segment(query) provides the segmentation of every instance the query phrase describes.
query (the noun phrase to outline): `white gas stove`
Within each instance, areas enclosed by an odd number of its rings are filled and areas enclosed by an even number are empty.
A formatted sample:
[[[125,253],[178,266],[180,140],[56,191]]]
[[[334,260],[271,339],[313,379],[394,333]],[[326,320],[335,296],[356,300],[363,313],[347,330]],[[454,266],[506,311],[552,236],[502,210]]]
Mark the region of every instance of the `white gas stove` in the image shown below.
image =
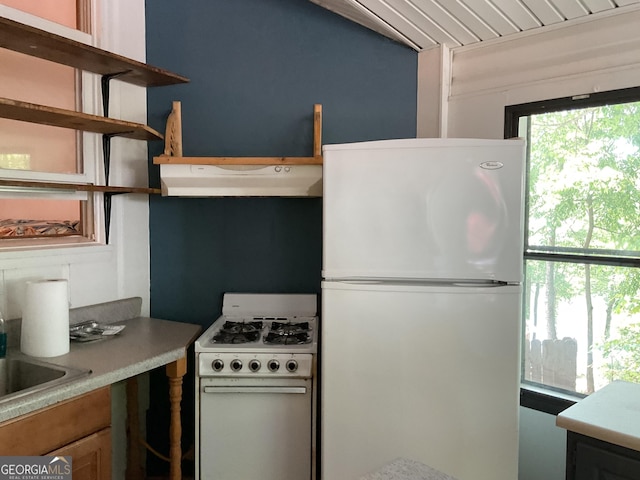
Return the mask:
[[[225,293],[223,300],[222,314],[195,342],[196,361],[197,453],[197,479],[254,480],[307,480],[315,478],[315,374],[318,337],[317,299],[315,294],[263,294]],[[252,451],[250,462],[245,455],[247,451]],[[274,442],[283,448],[273,449]]]
[[[252,294],[228,293],[224,295],[222,314],[200,337],[195,344],[195,350],[198,355],[199,376],[206,376],[297,376],[308,377],[312,376],[313,356],[317,351],[317,339],[316,294]]]

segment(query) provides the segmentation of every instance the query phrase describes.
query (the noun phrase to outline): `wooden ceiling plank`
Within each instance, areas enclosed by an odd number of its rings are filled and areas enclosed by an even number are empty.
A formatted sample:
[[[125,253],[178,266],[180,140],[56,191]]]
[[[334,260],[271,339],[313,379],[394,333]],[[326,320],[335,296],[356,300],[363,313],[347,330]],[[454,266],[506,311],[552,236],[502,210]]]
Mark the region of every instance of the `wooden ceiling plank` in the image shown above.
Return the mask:
[[[549,25],[561,22],[565,20],[564,15],[560,12],[547,0],[522,0],[525,4],[542,23],[544,25]]]
[[[498,32],[492,28],[460,0],[451,0],[453,1],[443,2],[442,6],[448,10],[451,15],[455,17],[481,40],[490,40],[499,37]]]
[[[591,13],[596,13],[608,10],[617,7],[611,0],[583,0],[585,4],[589,9]]]
[[[480,18],[501,36],[508,35],[522,31],[500,11],[494,7],[491,3],[484,0],[460,0],[460,3],[464,3],[472,12]]]
[[[401,32],[423,49],[439,45],[437,41],[424,31],[420,29],[409,19],[393,8],[385,1],[374,0],[355,0],[365,8],[389,24],[394,28]]]
[[[517,25],[521,31],[528,30],[542,26],[543,25],[521,1],[507,0],[492,0],[496,7],[500,9],[509,19]]]
[[[640,5],[640,0],[310,0],[349,19],[397,40],[419,51],[443,44],[452,47],[471,44],[563,22],[567,20],[579,19],[594,13],[608,12],[620,7],[635,8]]]
[[[413,19],[414,23],[424,29],[425,31],[434,32],[431,36],[440,43],[452,47],[474,43],[478,42],[481,39],[477,36],[438,2],[433,0],[387,0],[395,6],[398,10],[403,12],[407,17]],[[442,32],[441,36],[435,32]]]
[[[569,20],[582,17],[588,15],[589,11],[585,7],[583,3],[579,0],[548,0],[556,9],[562,13],[565,18]]]
[[[418,51],[422,48],[417,45],[403,34],[370,11],[354,0],[310,0],[319,6],[358,24]]]

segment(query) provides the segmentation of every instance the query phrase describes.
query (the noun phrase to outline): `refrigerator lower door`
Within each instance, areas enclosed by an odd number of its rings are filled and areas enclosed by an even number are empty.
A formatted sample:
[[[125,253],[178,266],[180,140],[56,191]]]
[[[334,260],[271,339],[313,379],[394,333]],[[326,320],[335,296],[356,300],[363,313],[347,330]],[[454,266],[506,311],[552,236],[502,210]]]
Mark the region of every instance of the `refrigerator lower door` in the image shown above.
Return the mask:
[[[375,284],[369,285],[323,282],[322,310],[321,471],[323,480],[355,479],[399,457],[413,459],[462,480],[513,480],[517,478],[518,439],[520,314],[521,291],[519,286],[493,287],[430,287]]]

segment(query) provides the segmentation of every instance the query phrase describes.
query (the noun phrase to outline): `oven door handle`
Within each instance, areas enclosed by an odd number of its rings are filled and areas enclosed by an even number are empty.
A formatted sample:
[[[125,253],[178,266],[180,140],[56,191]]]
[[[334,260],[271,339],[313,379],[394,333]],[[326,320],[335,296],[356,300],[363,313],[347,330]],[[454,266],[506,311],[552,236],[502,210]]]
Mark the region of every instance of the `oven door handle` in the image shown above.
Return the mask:
[[[248,386],[243,387],[241,386],[204,386],[204,393],[263,393],[286,394],[303,394],[307,393],[307,387],[276,387],[274,386],[270,387]]]

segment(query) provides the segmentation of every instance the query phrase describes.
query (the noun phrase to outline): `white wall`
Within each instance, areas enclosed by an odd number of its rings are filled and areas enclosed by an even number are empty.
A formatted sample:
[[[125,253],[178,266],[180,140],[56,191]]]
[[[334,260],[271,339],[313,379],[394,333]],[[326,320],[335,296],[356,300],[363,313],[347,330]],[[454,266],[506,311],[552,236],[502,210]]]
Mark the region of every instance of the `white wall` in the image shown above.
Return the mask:
[[[450,50],[444,46],[427,50],[418,55],[418,82],[419,88],[417,94],[417,137],[422,138],[447,137],[448,101],[450,81]]]
[[[527,408],[521,407],[520,412],[519,466],[519,473],[518,480],[564,480],[566,464],[565,460],[566,452],[566,431],[555,426],[555,416]]]
[[[447,117],[443,119],[436,115],[424,116],[417,122],[426,133],[442,132],[437,122],[445,122],[447,137],[503,138],[505,106],[529,102],[617,89],[640,86],[640,10],[635,7],[623,9],[595,20],[583,21],[563,27],[553,27],[475,46],[452,49],[450,57],[450,77],[441,80],[449,83],[449,95],[444,109],[438,106],[432,92],[419,92],[418,98],[426,98]],[[566,432],[554,426],[556,417],[521,407],[520,428],[520,480],[564,480]],[[421,68],[442,73],[441,56],[424,51],[421,55]],[[419,78],[419,90],[426,89],[436,82],[421,80],[428,77],[424,73]]]
[[[504,40],[489,42],[485,45],[452,50],[448,127],[448,133],[452,138],[465,136],[503,138],[504,106],[509,105],[636,86],[640,85],[640,11],[637,7],[633,9],[620,9],[624,13],[610,14],[593,21],[584,21],[565,27],[554,27]]]

